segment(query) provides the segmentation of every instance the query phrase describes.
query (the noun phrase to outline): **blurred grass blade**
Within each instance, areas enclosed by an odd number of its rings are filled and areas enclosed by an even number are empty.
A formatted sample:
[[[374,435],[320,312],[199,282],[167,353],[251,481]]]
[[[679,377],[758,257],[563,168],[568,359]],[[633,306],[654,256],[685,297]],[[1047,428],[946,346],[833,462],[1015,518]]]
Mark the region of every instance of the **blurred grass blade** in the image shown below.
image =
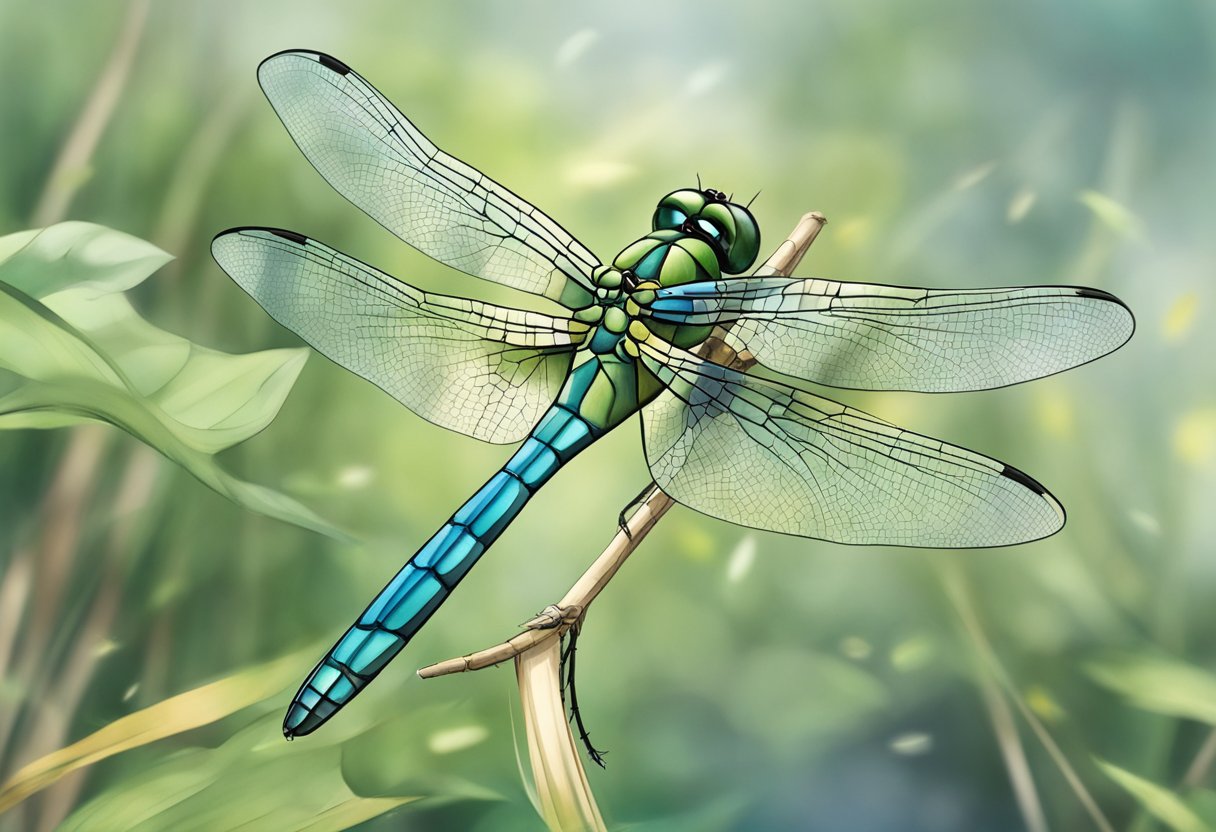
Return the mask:
[[[1099,684],[1125,697],[1135,706],[1151,712],[1201,721],[1216,726],[1216,676],[1202,669],[1178,660],[1158,654],[1119,652],[1086,663],[1085,669],[1089,676]]]
[[[305,650],[244,670],[222,679],[177,695],[112,722],[89,736],[29,764],[17,772],[0,789],[0,814],[52,784],[69,773],[119,753],[214,722],[276,694],[294,681],[314,648]]]
[[[309,822],[294,828],[299,832],[338,832],[351,828],[416,799],[411,797],[373,798],[354,797],[324,811]]]
[[[64,832],[115,830],[134,832],[240,830],[244,832],[339,832],[417,799],[417,792],[358,795],[343,777],[341,741],[331,736],[316,742],[290,745],[282,739],[277,716],[259,719],[214,748],[198,747],[175,751],[109,785],[79,808],[59,827]],[[291,799],[284,799],[284,789],[291,789]]]
[[[1174,832],[1212,832],[1212,828],[1208,825],[1175,793],[1152,782],[1142,778],[1103,760],[1095,758],[1095,763],[1109,777],[1129,793],[1150,814]]]

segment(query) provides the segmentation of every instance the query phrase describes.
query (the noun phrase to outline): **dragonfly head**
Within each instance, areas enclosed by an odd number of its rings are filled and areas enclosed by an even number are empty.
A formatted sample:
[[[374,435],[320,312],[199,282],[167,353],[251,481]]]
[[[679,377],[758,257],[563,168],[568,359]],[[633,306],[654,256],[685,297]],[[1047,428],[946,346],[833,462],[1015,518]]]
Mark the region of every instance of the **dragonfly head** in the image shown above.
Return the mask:
[[[652,220],[653,231],[672,230],[701,239],[713,249],[717,256],[723,273],[739,274],[747,270],[754,262],[759,252],[760,232],[755,218],[745,206],[733,203],[727,195],[714,189],[688,189],[676,190],[664,196],[657,207]]]

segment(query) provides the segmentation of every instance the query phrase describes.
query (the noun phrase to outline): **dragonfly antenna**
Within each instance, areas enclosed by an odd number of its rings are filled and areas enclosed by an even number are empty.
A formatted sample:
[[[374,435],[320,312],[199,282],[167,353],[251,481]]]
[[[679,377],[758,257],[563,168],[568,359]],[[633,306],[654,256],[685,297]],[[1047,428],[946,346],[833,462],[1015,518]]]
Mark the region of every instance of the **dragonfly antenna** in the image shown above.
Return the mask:
[[[745,207],[746,208],[750,209],[751,204],[756,200],[762,191],[758,190],[754,196],[748,202]]]
[[[697,182],[697,186],[698,190],[702,190],[701,178],[699,172],[697,172],[696,175]]]

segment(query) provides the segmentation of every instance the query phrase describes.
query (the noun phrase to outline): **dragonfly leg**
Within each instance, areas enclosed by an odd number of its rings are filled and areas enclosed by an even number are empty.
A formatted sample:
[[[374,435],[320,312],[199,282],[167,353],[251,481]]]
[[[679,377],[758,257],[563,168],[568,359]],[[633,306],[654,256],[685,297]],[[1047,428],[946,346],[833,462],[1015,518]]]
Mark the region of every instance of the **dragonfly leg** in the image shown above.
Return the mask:
[[[577,641],[581,628],[581,622],[577,622],[568,632],[566,643],[561,652],[559,676],[562,680],[561,691],[563,702],[566,703],[566,691],[569,691],[570,720],[574,722],[578,730],[580,739],[590,759],[602,768],[606,768],[604,757],[607,753],[596,748],[590,741],[590,735],[582,718],[578,702],[575,681]]]
[[[630,501],[621,511],[618,517],[618,525],[620,530],[632,541],[632,535],[627,524],[631,510],[635,509],[641,505],[653,487],[653,484],[649,484]]]

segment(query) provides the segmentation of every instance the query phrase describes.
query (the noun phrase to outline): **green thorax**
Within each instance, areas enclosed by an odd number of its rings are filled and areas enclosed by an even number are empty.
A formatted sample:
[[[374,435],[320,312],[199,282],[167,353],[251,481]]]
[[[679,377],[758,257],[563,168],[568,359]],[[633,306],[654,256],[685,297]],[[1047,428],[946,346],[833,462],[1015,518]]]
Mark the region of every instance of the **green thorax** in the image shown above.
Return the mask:
[[[617,255],[613,263],[614,268],[623,271],[632,271],[641,282],[655,282],[664,288],[691,282],[721,279],[721,270],[717,254],[703,239],[672,229],[659,229],[629,245]]]
[[[635,357],[625,348],[629,332],[643,326],[682,347],[690,348],[708,336],[709,327],[684,327],[639,320],[640,311],[654,301],[656,289],[698,281],[719,280],[722,274],[717,253],[702,238],[671,229],[659,229],[632,243],[619,253],[611,265],[598,267],[592,275],[596,285],[592,306],[575,314],[577,319],[597,325],[586,343],[589,350],[599,356],[613,355],[628,363]]]

